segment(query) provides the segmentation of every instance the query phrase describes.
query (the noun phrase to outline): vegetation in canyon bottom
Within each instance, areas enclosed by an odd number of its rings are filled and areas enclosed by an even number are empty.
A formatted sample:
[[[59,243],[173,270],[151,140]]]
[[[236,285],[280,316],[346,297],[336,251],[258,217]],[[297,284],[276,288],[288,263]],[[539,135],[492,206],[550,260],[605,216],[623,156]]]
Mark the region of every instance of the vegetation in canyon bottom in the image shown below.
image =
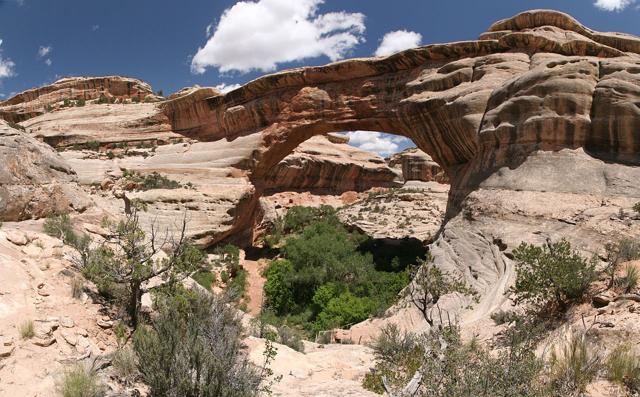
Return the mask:
[[[409,270],[425,252],[421,244],[413,245],[408,242],[394,250],[377,246],[376,242],[357,232],[348,230],[339,220],[334,209],[328,205],[317,208],[303,207],[293,207],[276,225],[272,234],[266,238],[267,243],[277,251],[279,258],[272,261],[264,273],[266,280],[264,288],[266,304],[262,316],[265,321],[277,325],[286,324],[303,330],[309,335],[314,335],[320,331],[349,326],[375,315],[382,315],[389,306],[396,301],[401,290],[410,282]]]

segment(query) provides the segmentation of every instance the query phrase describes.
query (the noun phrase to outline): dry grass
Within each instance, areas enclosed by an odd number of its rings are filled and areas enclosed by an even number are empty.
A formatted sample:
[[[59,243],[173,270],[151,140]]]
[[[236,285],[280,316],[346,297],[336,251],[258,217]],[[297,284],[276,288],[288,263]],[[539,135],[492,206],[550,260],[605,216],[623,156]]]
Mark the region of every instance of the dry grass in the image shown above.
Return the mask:
[[[34,325],[32,320],[26,320],[26,321],[22,323],[19,327],[19,332],[22,339],[29,339],[35,336],[35,334]]]
[[[566,395],[570,395],[576,392],[583,392],[588,384],[595,378],[601,366],[601,360],[598,354],[590,349],[584,335],[573,335],[569,341],[558,351],[554,351],[551,356],[550,363],[550,376],[555,390]]]

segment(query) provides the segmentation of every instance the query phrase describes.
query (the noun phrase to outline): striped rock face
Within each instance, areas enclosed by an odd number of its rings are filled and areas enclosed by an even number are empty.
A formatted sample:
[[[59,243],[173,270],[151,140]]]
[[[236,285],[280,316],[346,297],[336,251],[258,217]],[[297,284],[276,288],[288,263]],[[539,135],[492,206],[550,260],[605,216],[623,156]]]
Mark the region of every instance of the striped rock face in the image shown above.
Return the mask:
[[[373,130],[408,136],[448,173],[453,185],[452,194],[463,196],[501,167],[514,167],[535,150],[583,149],[596,158],[634,164],[639,164],[640,137],[637,133],[640,121],[640,38],[617,33],[601,33],[590,30],[568,15],[553,11],[535,10],[495,23],[479,40],[426,46],[409,50],[384,58],[353,59],[323,66],[294,69],[259,78],[225,95],[176,98],[161,105],[176,131],[201,140],[215,140],[259,133],[261,140],[254,153],[251,168],[254,183],[258,184],[267,172],[302,142],[314,135],[347,130]]]

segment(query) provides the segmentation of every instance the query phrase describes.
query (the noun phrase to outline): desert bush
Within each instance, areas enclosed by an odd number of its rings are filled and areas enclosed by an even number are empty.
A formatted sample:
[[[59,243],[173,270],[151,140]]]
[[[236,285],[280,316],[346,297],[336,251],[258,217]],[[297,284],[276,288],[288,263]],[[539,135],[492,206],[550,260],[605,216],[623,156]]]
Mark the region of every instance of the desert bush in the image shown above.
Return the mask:
[[[211,286],[215,285],[216,278],[216,274],[210,271],[206,270],[202,270],[195,273],[191,276],[197,283],[207,290],[211,290]]]
[[[71,294],[74,299],[79,299],[83,296],[82,295],[84,288],[84,282],[83,278],[78,276],[74,276],[71,281]]]
[[[635,260],[640,259],[640,241],[628,239],[623,239],[618,242],[618,255],[619,261],[623,262]]]
[[[156,172],[147,175],[143,175],[135,171],[125,169],[123,172],[123,177],[137,184],[137,189],[145,191],[156,189],[176,189],[181,187],[180,183],[174,180],[168,178]]]
[[[34,325],[32,320],[25,320],[19,327],[19,333],[22,339],[29,339],[35,336],[35,334]]]
[[[287,346],[299,352],[304,352],[304,344],[302,340],[302,337],[299,332],[285,325],[278,328],[278,339],[279,343]]]
[[[435,397],[518,396],[524,397],[546,396],[545,384],[541,379],[541,364],[528,345],[515,345],[495,355],[491,354],[476,341],[463,342],[460,337],[460,330],[455,326],[433,327],[423,336],[408,336],[388,327],[375,344],[376,362],[375,372],[366,376],[362,386],[380,393],[388,387],[391,393]],[[414,384],[415,392],[409,390],[410,384]],[[412,378],[420,382],[411,382]],[[383,376],[387,386],[384,385]]]
[[[640,280],[640,272],[639,268],[628,263],[625,268],[624,275],[617,280],[617,284],[624,289],[626,293],[633,291],[637,288]]]
[[[73,228],[69,215],[65,214],[51,213],[45,220],[43,226],[43,230],[47,235],[67,241],[73,239],[74,235]]]
[[[476,297],[477,293],[460,277],[455,277],[437,267],[430,256],[425,259],[418,260],[418,264],[413,269],[413,280],[405,291],[406,296],[411,300],[415,307],[419,309],[425,320],[433,327],[434,321],[432,310],[438,303],[441,297],[447,294],[456,293],[469,296]]]
[[[65,370],[61,381],[57,388],[60,394],[64,397],[96,397],[103,396],[105,389],[98,376],[95,372],[88,369],[81,364],[79,364]]]
[[[626,344],[622,344],[614,349],[607,357],[606,362],[607,378],[611,381],[627,387],[631,392],[640,393],[640,358],[633,350],[632,346]]]
[[[152,396],[192,396],[196,397],[221,396],[255,396],[266,387],[272,372],[267,368],[276,353],[268,340],[264,365],[260,368],[251,363],[245,352],[241,339],[242,329],[236,310],[229,305],[230,301],[225,297],[208,296],[192,291],[184,291],[176,296],[159,298],[156,305],[157,313],[149,326],[139,327],[134,336],[134,347],[139,359],[139,370],[144,381],[149,387]]]
[[[86,105],[86,103],[85,99],[80,99],[76,101],[76,106],[78,107],[82,107]]]
[[[129,385],[134,383],[139,375],[137,367],[137,359],[136,354],[131,347],[123,347],[116,351],[112,360],[112,366],[115,374],[124,384]]]
[[[161,240],[158,236],[158,232],[154,226],[149,236],[145,233],[140,224],[137,205],[133,205],[126,217],[117,223],[106,221],[105,225],[110,231],[109,237],[99,245],[90,248],[89,243],[81,253],[81,258],[77,262],[84,276],[96,284],[101,293],[106,293],[108,297],[120,297],[119,302],[124,306],[129,317],[130,325],[135,329],[139,322],[139,314],[142,294],[157,287],[146,287],[146,282],[155,277],[162,277],[165,282],[161,287],[171,288],[192,273],[202,268],[205,258],[204,253],[191,244],[186,235],[186,219],[183,219],[179,232],[174,235],[169,234]],[[155,259],[159,251],[164,251],[167,257],[160,259]]]
[[[636,213],[640,214],[640,202],[636,203],[635,203],[632,208]]]
[[[516,264],[517,275],[515,284],[511,290],[515,296],[514,302],[528,304],[539,310],[553,306],[562,311],[571,303],[579,301],[583,298],[589,286],[597,278],[595,257],[589,261],[582,258],[578,252],[572,250],[570,243],[564,239],[555,243],[542,246],[531,245],[523,243],[513,251]]]
[[[573,395],[577,392],[583,392],[588,384],[594,379],[602,365],[601,360],[598,354],[590,349],[584,335],[572,335],[568,342],[558,351],[554,350],[551,355],[550,362],[550,377],[552,386],[556,394],[560,396],[564,396]]]

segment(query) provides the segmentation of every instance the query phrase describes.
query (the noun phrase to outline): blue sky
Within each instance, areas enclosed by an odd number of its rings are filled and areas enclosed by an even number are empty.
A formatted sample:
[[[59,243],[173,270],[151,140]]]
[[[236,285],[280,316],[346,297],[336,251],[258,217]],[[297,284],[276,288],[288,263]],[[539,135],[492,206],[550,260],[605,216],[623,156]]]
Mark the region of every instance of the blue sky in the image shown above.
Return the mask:
[[[120,0],[98,1],[76,0],[0,0],[0,97],[52,82],[63,76],[88,75],[122,75],[140,78],[166,94],[190,85],[233,87],[270,72],[296,66],[324,64],[336,59],[389,53],[407,46],[474,39],[496,20],[533,8],[551,8],[567,12],[591,28],[602,31],[619,31],[640,35],[640,0],[491,0],[487,1],[469,0],[259,0],[241,2],[216,0]],[[354,136],[376,150],[376,142]],[[410,143],[398,141],[394,151]],[[377,136],[389,145],[394,146],[385,136]]]

